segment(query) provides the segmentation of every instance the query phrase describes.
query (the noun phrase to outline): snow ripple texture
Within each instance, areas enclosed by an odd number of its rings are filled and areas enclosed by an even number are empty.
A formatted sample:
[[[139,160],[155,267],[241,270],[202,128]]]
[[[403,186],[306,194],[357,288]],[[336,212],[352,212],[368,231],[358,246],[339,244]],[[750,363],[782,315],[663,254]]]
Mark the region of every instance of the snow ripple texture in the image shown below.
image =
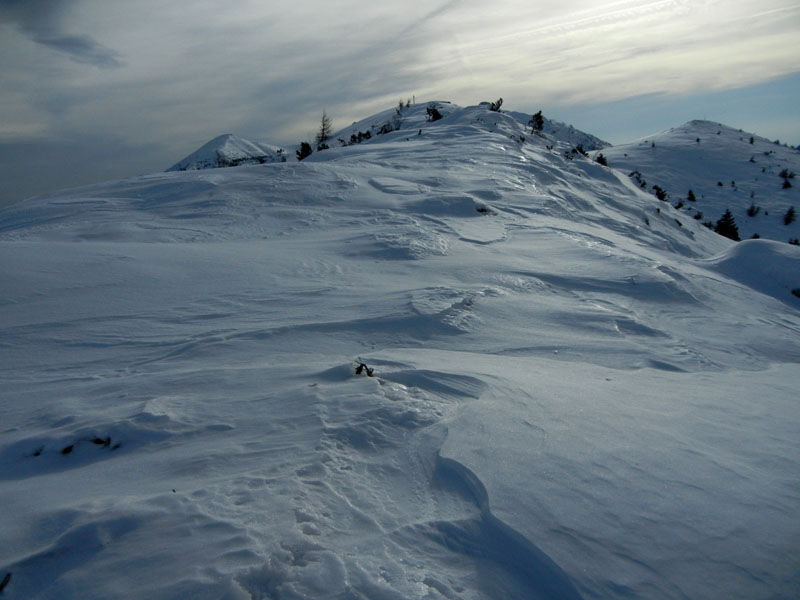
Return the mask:
[[[601,149],[602,141],[549,121],[541,135],[530,134],[526,116],[440,102],[441,121],[426,121],[428,104],[402,108],[398,127],[378,136],[394,109],[352,125],[334,137],[374,132],[365,142],[315,153],[303,161],[156,174],[66,191],[0,208],[0,373],[3,407],[0,441],[0,596],[11,599],[347,599],[794,598],[800,586],[798,557],[800,330],[800,249],[780,241],[752,240],[735,245],[637,186],[625,172],[601,166],[571,148]],[[800,171],[793,154],[771,153],[771,163]]]

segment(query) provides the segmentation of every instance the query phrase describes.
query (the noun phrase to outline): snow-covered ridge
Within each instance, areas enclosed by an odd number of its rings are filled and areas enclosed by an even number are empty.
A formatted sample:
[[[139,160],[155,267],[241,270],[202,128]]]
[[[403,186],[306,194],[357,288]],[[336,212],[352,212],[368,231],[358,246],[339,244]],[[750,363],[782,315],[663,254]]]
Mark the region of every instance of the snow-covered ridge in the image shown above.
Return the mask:
[[[403,136],[418,135],[432,124],[429,109],[436,109],[442,117],[461,114],[464,109],[447,101],[433,101],[405,106],[383,111],[336,131],[325,143],[330,147],[344,147],[364,143],[393,140]],[[213,139],[191,154],[171,167],[168,171],[178,171],[238,166],[244,164],[279,162],[285,161],[288,153],[277,147],[261,142],[254,142],[228,133]],[[602,149],[610,145],[594,136],[576,129],[572,126],[543,117],[543,130],[538,134],[554,143],[566,144],[572,147],[580,146],[587,151]],[[520,138],[524,137],[523,132],[528,128],[531,115],[511,111],[493,112],[484,110],[489,103],[484,103],[481,107],[481,112],[490,112],[490,117],[500,115],[509,116],[518,121]],[[294,160],[298,147],[292,149],[290,158]]]
[[[734,244],[641,189],[629,176],[571,151],[580,141],[530,133],[525,117],[438,102],[441,119],[429,122],[426,105],[400,110],[400,126],[357,143],[312,153],[306,160],[155,174],[71,190],[0,208],[0,381],[4,409],[0,441],[0,502],[7,516],[0,524],[0,591],[8,599],[193,598],[504,600],[511,598],[790,598],[800,584],[796,551],[800,428],[796,396],[800,375],[800,247],[760,239]],[[397,112],[392,109],[342,131],[342,136],[382,127]]]

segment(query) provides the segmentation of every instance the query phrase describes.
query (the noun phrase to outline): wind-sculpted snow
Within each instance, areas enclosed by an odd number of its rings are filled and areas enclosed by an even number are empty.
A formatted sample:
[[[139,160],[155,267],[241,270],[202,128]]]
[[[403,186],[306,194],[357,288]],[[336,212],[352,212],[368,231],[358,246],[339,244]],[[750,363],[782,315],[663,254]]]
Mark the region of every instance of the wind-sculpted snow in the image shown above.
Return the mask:
[[[546,598],[791,598],[800,585],[796,547],[800,425],[795,397],[800,379],[800,314],[794,294],[800,259],[792,245],[758,241],[734,245],[644,192],[626,176],[570,152],[572,141],[534,133],[514,115],[438,102],[444,119],[428,123],[424,104],[403,109],[397,128],[377,135],[394,110],[353,125],[353,133],[375,128],[371,139],[292,162],[158,174],[37,197],[0,211],[0,371],[4,408],[0,441],[0,501],[7,516],[0,526],[0,590],[4,598],[270,598],[471,599]]]
[[[764,240],[749,240],[736,245],[720,255],[706,260],[707,264],[730,278],[745,284],[757,291],[774,297],[800,309],[800,273],[797,268],[800,261],[800,247]]]

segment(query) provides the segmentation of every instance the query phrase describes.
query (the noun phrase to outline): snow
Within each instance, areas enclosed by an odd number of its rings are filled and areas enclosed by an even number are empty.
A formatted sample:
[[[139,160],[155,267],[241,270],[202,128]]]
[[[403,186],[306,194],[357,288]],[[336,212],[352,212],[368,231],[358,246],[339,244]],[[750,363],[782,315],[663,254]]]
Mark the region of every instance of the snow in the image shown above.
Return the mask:
[[[148,175],[30,199],[0,211],[0,359],[4,407],[0,455],[0,501],[8,517],[0,525],[0,577],[11,574],[2,595],[9,598],[617,598],[793,598],[798,588],[800,425],[796,394],[800,375],[800,247],[759,239],[735,244],[667,207],[626,175],[580,156],[566,158],[576,139],[531,134],[522,117],[441,102],[442,120],[430,124],[423,104],[404,108],[400,128],[353,145],[317,152],[302,161]],[[360,132],[397,114],[392,109],[352,126]],[[372,377],[355,373],[360,361],[374,369]]]
[[[800,247],[773,242],[749,240],[735,245],[720,255],[707,260],[709,265],[731,278],[744,284],[762,293],[784,301],[791,300],[789,293],[799,289],[796,295],[800,294],[800,290],[797,286],[797,262],[800,257]]]
[[[742,240],[753,236],[785,242],[800,237],[800,221],[785,226],[783,218],[790,206],[800,207],[799,187],[784,188],[781,172],[800,173],[800,151],[768,140],[753,134],[708,121],[692,121],[681,126],[628,144],[601,149],[609,165],[629,173],[638,170],[650,191],[655,184],[667,191],[671,206],[683,202],[678,219],[685,220],[700,215],[700,221],[715,223],[728,208],[732,211]],[[689,190],[693,191],[696,201],[687,200]],[[752,216],[747,213],[751,206],[758,210]]]
[[[195,170],[236,166],[244,164],[260,164],[285,161],[286,159],[281,148],[263,142],[253,141],[231,134],[225,134],[215,138],[168,169],[168,171],[176,171]]]

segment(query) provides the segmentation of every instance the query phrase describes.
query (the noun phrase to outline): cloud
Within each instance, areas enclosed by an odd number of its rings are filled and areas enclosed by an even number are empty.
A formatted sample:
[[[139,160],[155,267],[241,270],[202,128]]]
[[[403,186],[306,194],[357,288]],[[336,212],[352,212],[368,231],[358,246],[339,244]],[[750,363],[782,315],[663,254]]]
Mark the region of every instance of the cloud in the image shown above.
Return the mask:
[[[118,53],[84,34],[71,34],[63,31],[63,17],[67,9],[76,3],[63,0],[0,0],[0,22],[13,24],[25,35],[35,42],[65,55],[75,62],[103,68],[112,68],[124,66]]]
[[[94,65],[103,68],[111,68],[123,66],[118,54],[112,50],[93,40],[89,36],[73,35],[51,36],[36,35],[32,39],[36,42],[66,54],[75,62]]]
[[[85,141],[114,132],[130,147],[148,148],[155,168],[166,168],[217,134],[231,132],[289,147],[315,132],[323,108],[339,128],[414,95],[419,100],[447,100],[466,105],[503,96],[511,109],[533,110],[604,104],[647,95],[683,96],[745,87],[800,71],[795,39],[800,22],[800,7],[795,0],[576,0],[565,3],[519,0],[436,0],[423,10],[409,10],[407,1],[304,0],[276,5],[262,0],[238,0],[234,10],[214,0],[193,0],[190,12],[184,4],[159,0],[0,0],[0,24],[15,28],[0,37],[0,109],[7,118],[0,124],[0,135],[9,140],[80,139]],[[100,179],[117,173],[99,171],[103,160],[92,163]],[[754,100],[753,115],[764,111]],[[50,60],[54,53],[71,61]],[[752,119],[736,119],[744,127]]]

